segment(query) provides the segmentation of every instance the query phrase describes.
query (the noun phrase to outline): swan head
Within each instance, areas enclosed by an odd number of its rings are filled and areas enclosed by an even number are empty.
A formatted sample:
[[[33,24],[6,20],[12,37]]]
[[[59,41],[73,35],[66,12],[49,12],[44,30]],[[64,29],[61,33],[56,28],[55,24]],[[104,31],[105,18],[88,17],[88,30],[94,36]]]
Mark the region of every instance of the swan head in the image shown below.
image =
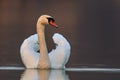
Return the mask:
[[[39,22],[44,25],[50,25],[57,28],[58,27],[56,23],[55,22],[54,18],[48,15],[41,15],[39,18],[37,23],[39,23]]]

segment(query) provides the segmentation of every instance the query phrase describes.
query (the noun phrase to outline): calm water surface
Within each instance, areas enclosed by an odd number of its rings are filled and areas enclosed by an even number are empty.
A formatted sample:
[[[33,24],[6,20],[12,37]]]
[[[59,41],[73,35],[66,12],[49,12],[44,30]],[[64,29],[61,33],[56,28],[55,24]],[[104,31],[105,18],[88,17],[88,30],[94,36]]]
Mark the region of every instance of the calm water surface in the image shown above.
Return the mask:
[[[77,79],[78,80],[119,80],[120,78],[120,69],[110,68],[66,68],[66,70],[43,70],[29,69],[25,69],[21,67],[0,67],[0,79],[3,80],[73,80]]]

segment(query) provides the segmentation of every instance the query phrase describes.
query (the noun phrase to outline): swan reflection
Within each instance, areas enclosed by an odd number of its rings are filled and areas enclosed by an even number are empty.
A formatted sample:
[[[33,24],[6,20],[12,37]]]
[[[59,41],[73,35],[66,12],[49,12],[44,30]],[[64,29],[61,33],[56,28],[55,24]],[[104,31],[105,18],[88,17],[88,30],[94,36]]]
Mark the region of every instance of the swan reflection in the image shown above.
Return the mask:
[[[66,73],[65,74],[65,70],[40,70],[30,69],[26,69],[22,75],[21,74],[21,79],[19,80],[69,80],[69,79]]]

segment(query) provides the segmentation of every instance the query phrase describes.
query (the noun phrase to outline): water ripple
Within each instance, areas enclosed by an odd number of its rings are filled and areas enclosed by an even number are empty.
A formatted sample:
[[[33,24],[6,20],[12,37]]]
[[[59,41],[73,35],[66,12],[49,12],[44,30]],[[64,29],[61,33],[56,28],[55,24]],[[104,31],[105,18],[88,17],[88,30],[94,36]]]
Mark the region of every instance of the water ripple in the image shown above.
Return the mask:
[[[19,67],[7,66],[0,66],[0,70],[24,70],[26,68],[24,67]]]
[[[81,72],[120,72],[120,68],[67,68],[64,70],[68,71]],[[25,70],[25,67],[17,67],[11,66],[13,67],[9,66],[0,66],[0,70]]]
[[[120,69],[118,68],[66,68],[66,71],[73,71],[86,72],[120,72]]]

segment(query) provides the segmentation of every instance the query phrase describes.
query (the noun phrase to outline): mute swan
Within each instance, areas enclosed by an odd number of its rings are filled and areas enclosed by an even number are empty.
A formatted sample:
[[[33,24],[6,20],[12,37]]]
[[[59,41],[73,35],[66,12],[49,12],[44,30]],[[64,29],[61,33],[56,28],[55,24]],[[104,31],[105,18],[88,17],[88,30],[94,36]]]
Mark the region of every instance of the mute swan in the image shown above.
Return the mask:
[[[68,41],[60,34],[56,33],[53,36],[53,40],[56,45],[56,49],[54,49],[48,54],[47,46],[45,40],[45,32],[44,34],[45,25],[50,25],[57,28],[58,27],[55,22],[54,18],[48,15],[44,15],[40,16],[40,17],[37,22],[37,34],[32,35],[23,41],[23,42],[20,48],[21,57],[24,65],[25,65],[26,68],[34,68],[47,69],[51,68],[56,69],[61,69],[65,68],[65,65],[68,61],[70,54],[70,45]],[[40,50],[40,53],[37,51]]]

